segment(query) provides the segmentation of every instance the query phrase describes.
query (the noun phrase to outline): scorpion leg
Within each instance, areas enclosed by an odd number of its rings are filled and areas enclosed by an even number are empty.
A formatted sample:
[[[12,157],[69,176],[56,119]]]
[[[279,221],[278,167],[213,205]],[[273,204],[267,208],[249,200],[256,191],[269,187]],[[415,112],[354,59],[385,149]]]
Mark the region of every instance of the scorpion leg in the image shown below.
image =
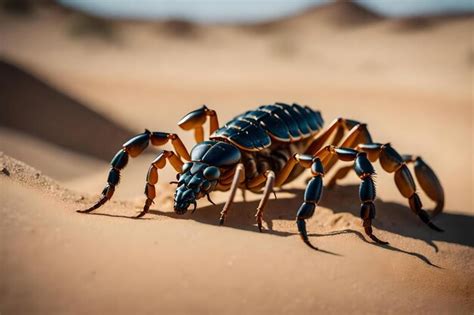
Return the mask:
[[[374,203],[376,193],[375,184],[372,177],[376,173],[365,152],[358,152],[354,165],[355,171],[362,181],[359,190],[359,196],[362,203],[361,205],[360,216],[363,221],[363,225],[365,232],[371,239],[377,243],[385,245],[389,243],[379,239],[373,234],[372,225],[372,221],[375,217],[376,211]]]
[[[262,222],[264,209],[267,203],[269,198],[273,191],[275,180],[275,173],[272,171],[267,171],[265,175],[266,175],[266,184],[264,189],[263,196],[258,205],[256,215],[255,214],[257,224],[260,232],[262,232]]]
[[[362,144],[358,146],[359,148],[367,153],[370,159],[374,161],[379,159],[381,165],[384,170],[389,173],[395,173],[394,179],[397,187],[401,194],[409,200],[410,209],[427,225],[434,230],[441,232],[444,231],[432,223],[429,215],[422,207],[422,203],[416,191],[416,185],[410,171],[407,166],[407,162],[415,161],[415,174],[423,190],[427,193],[428,197],[437,203],[434,214],[441,212],[444,204],[444,191],[437,177],[432,169],[420,158],[405,157],[405,161],[394,148],[393,149],[389,143],[385,144],[372,143],[370,144]]]
[[[311,248],[316,249],[310,242],[307,233],[305,220],[312,217],[319,202],[321,198],[323,189],[323,179],[324,173],[322,164],[319,158],[313,158],[311,167],[312,179],[309,181],[304,194],[304,201],[298,210],[296,217],[296,221],[299,233],[302,240]]]
[[[172,133],[154,132],[145,129],[145,132],[137,135],[123,144],[123,148],[117,152],[111,162],[111,169],[108,176],[107,184],[103,190],[102,195],[98,202],[88,209],[77,211],[83,213],[88,213],[100,207],[112,198],[115,191],[115,187],[119,184],[121,170],[126,166],[130,157],[136,157],[142,153],[148,146],[150,142],[155,146],[160,146],[165,144],[170,141],[175,149],[177,158],[183,157],[185,159],[189,161],[190,159],[189,153],[178,135]]]
[[[352,148],[361,143],[371,143],[372,140],[366,125],[354,120],[340,118],[339,121],[343,121],[342,125],[347,129],[351,128],[349,132],[342,140],[342,143],[337,147],[345,147]],[[325,168],[326,172],[330,171],[338,160],[336,156],[332,155],[327,151],[325,151],[327,147],[321,150],[321,146],[317,146],[317,152],[312,150],[311,154],[320,156]],[[338,179],[342,179],[352,170],[352,166],[345,166],[340,169],[328,182],[326,186],[329,188],[333,187]],[[336,146],[341,139],[336,135],[332,144]],[[338,131],[340,130],[344,131],[343,127],[338,129]]]
[[[221,225],[223,225],[227,214],[233,202],[235,195],[240,183],[242,183],[245,179],[245,169],[243,164],[239,163],[236,168],[233,179],[231,184],[230,193],[230,194],[221,212],[219,223]]]
[[[371,143],[372,140],[368,131],[366,124],[362,124],[354,121],[350,121],[355,124],[350,131],[342,141],[340,145],[336,145],[339,147],[350,148],[354,148],[360,143]],[[326,171],[329,172],[338,160],[338,156],[331,154],[324,154],[322,157],[320,152],[316,153],[316,155],[321,156],[321,159]],[[324,149],[323,149],[319,151],[324,151]]]
[[[370,161],[375,162],[381,155],[381,151],[386,151],[382,154],[385,160],[393,158],[397,159],[398,163],[414,164],[415,176],[422,189],[430,199],[434,201],[436,205],[432,213],[433,217],[442,212],[444,205],[444,191],[440,182],[434,171],[424,162],[422,158],[411,155],[404,155],[402,158],[397,152],[393,153],[391,148],[384,150],[382,145],[374,143],[365,125],[351,120],[345,120],[346,125],[352,125],[353,127],[351,131],[343,141],[340,146],[360,149],[366,152]],[[350,172],[350,167],[341,167],[329,181],[327,185],[330,189],[338,180],[343,178]],[[327,154],[323,162],[326,171],[330,170],[337,160],[333,157]],[[397,170],[388,170],[384,168],[387,172],[392,172]],[[411,173],[408,182],[412,180]],[[384,146],[390,146],[388,144]],[[417,214],[419,213],[414,210]],[[426,217],[424,220],[425,224]]]
[[[210,109],[203,105],[202,107],[189,113],[182,118],[178,123],[181,128],[185,130],[189,130],[194,129],[195,139],[197,143],[204,141],[204,133],[203,126],[209,116],[210,120],[210,129],[209,136],[220,127],[219,126],[217,115],[215,111]]]
[[[341,135],[343,134],[345,127],[346,129],[345,119],[341,118],[337,118],[332,122],[326,130],[316,137],[308,148],[304,154],[313,155],[319,150],[320,150],[334,133],[334,138],[333,143],[340,140]]]
[[[406,155],[402,157],[407,164],[414,163],[415,176],[422,189],[430,199],[434,201],[436,205],[432,212],[432,218],[440,213],[441,213],[444,207],[444,201],[445,201],[443,188],[438,178],[435,173],[424,161],[421,157],[415,157],[411,155]]]
[[[146,179],[147,182],[145,186],[145,194],[147,198],[143,210],[135,218],[139,218],[143,216],[148,212],[151,205],[153,201],[156,196],[156,191],[155,186],[158,181],[158,169],[163,169],[166,165],[166,160],[168,160],[176,171],[180,173],[182,169],[183,163],[179,157],[171,151],[167,151],[165,150],[160,153],[151,164],[148,171]]]
[[[357,121],[348,119],[338,118],[333,121],[325,131],[315,138],[308,148],[306,149],[305,154],[311,155],[315,155],[328,141],[333,134],[334,134],[332,141],[329,143],[333,145],[343,146],[338,144],[343,138],[346,131],[352,131],[356,125],[357,126],[361,124]]]
[[[374,242],[381,244],[389,244],[379,239],[373,234],[372,221],[375,217],[375,208],[374,201],[376,196],[375,185],[373,179],[375,172],[373,167],[367,156],[367,152],[362,152],[349,148],[328,146],[320,150],[319,154],[326,157],[330,155],[341,161],[355,161],[353,166],[356,173],[361,180],[359,191],[359,195],[361,202],[361,207],[360,216],[363,221],[363,224],[365,232]],[[330,161],[333,159],[330,158],[325,161]],[[347,172],[347,168],[343,171]]]
[[[313,215],[321,197],[323,188],[323,178],[324,174],[323,167],[320,158],[305,154],[294,154],[288,161],[276,177],[274,186],[279,187],[283,185],[293,169],[298,164],[306,169],[311,168],[312,178],[307,185],[304,196],[304,201],[297,212],[296,221],[300,236],[305,243],[311,248],[316,249],[310,242],[307,233],[305,220],[311,218]]]
[[[246,189],[244,188],[241,189],[242,200],[245,202],[247,201],[246,196]]]

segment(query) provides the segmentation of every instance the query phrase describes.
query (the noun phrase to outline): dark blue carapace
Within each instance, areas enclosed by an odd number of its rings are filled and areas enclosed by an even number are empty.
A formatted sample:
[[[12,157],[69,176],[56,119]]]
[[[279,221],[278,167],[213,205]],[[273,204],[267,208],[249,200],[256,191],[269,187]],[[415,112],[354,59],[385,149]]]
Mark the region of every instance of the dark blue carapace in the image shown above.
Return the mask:
[[[212,141],[205,141],[196,145],[191,152],[191,161],[184,164],[181,172],[178,176],[178,186],[174,195],[174,209],[177,214],[184,214],[188,208],[192,203],[196,207],[196,200],[208,195],[216,186],[221,175],[221,168],[228,168],[233,166],[240,162],[241,158],[241,154],[239,149],[232,145],[224,142]]]

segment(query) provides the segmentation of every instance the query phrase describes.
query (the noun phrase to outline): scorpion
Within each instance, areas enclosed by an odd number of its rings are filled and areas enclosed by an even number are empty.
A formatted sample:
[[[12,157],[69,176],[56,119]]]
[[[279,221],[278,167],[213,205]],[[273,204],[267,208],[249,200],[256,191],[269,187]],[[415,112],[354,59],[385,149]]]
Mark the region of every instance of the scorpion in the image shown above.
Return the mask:
[[[185,214],[192,203],[194,207],[192,212],[196,211],[197,200],[206,196],[211,203],[210,193],[214,191],[231,191],[220,213],[219,225],[223,225],[238,189],[262,194],[255,216],[258,228],[261,233],[264,210],[273,191],[292,181],[308,168],[312,175],[307,184],[302,203],[296,213],[296,224],[301,239],[313,249],[317,249],[309,240],[305,221],[313,216],[323,193],[323,176],[339,161],[353,162],[346,166],[341,167],[325,186],[331,187],[353,169],[360,179],[359,196],[361,202],[360,215],[366,235],[378,244],[389,244],[374,235],[372,225],[376,212],[374,201],[376,197],[374,178],[375,172],[372,162],[379,161],[383,170],[394,175],[394,181],[401,195],[407,199],[411,209],[429,228],[440,232],[444,231],[431,222],[432,217],[424,210],[408,165],[413,164],[417,181],[428,197],[435,202],[433,217],[443,211],[444,203],[444,191],[435,173],[418,155],[401,155],[388,143],[382,144],[373,141],[366,124],[351,119],[337,118],[327,128],[323,129],[324,121],[319,111],[296,104],[275,103],[271,105],[264,105],[237,116],[220,128],[216,112],[204,105],[184,116],[177,124],[184,130],[194,130],[194,136],[197,143],[189,152],[178,135],[173,133],[145,131],[128,140],[113,158],[106,185],[98,202],[89,208],[78,212],[88,213],[98,208],[111,199],[120,179],[120,172],[127,164],[130,157],[134,158],[141,154],[150,143],[154,146],[162,146],[170,142],[174,150],[162,150],[151,163],[146,176],[145,194],[146,200],[143,209],[135,218],[146,215],[156,196],[156,185],[158,181],[158,171],[170,163],[177,173],[177,181],[170,182],[177,185],[174,195],[174,210],[177,215]],[[204,140],[204,124],[209,120],[209,140]]]

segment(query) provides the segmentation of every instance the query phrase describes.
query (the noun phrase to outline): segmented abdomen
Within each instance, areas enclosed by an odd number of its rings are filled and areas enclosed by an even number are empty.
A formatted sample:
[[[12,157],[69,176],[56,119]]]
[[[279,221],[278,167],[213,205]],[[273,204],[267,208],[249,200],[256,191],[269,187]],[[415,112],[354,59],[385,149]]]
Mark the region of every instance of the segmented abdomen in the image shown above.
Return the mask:
[[[211,139],[215,139],[224,138],[244,150],[253,151],[257,151],[270,146],[272,141],[289,142],[293,142],[305,139],[318,132],[322,127],[324,122],[319,111],[315,112],[309,107],[296,104],[290,105],[282,103],[276,103],[273,105],[265,105],[261,106],[255,110],[249,111],[236,117],[230,121],[211,135]]]

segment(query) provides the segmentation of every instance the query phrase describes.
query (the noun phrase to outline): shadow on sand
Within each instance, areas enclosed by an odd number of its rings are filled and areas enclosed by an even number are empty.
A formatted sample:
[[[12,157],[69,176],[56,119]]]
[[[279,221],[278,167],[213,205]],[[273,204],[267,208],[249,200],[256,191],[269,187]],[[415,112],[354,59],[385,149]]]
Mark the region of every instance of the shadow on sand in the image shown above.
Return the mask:
[[[384,201],[377,198],[376,204],[377,210],[377,217],[372,224],[378,229],[407,237],[424,241],[437,252],[438,248],[434,241],[440,241],[474,247],[474,216],[454,213],[446,211],[433,220],[436,224],[446,231],[442,233],[434,231],[423,224],[407,205]],[[264,218],[268,228],[264,232],[272,235],[283,236],[297,235],[293,232],[273,230],[273,220],[281,220],[294,221],[295,214],[302,201],[304,189],[285,190],[293,195],[289,198],[271,199]],[[337,186],[330,190],[325,190],[323,198],[320,203],[322,207],[330,209],[335,213],[350,213],[358,218],[359,214],[358,185],[349,185],[347,186]],[[255,223],[255,211],[258,205],[258,201],[245,202],[237,198],[227,218],[225,226],[237,229],[258,232]],[[149,210],[150,214],[159,215],[182,220],[193,220],[205,224],[218,225],[222,204],[199,207],[194,214],[188,213],[184,215],[178,215],[172,212],[166,212],[158,210]],[[310,233],[309,235],[315,237],[328,237],[345,234],[353,234],[363,241],[378,247],[416,257],[425,263],[438,268],[426,257],[419,253],[407,251],[390,245],[380,245],[367,240],[361,231],[350,229],[336,231],[322,234],[318,233]],[[326,253],[337,255],[339,254],[319,250]]]
[[[14,64],[0,59],[0,125],[14,130],[18,130],[25,133],[62,147],[108,161],[126,139],[130,138],[134,133],[90,108],[78,100],[55,88],[47,82],[33,75]]]

